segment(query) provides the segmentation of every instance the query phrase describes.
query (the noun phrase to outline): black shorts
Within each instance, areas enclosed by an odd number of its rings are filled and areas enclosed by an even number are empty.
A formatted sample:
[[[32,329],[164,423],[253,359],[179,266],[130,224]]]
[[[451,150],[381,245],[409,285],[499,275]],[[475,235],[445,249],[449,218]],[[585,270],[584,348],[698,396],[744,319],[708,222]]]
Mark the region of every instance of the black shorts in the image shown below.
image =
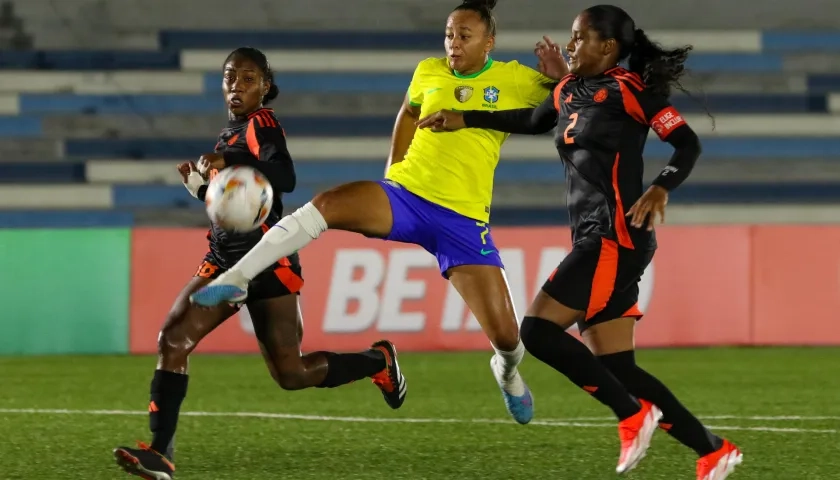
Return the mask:
[[[577,323],[581,333],[593,325],[624,317],[633,317],[640,319],[643,315],[637,305],[639,293],[639,280],[653,258],[654,250],[638,251],[621,247],[614,241],[603,238],[582,241],[574,247],[541,288],[546,294],[566,307],[585,312],[585,319]]]
[[[294,254],[279,261],[259,274],[250,282],[248,290],[248,301],[253,301],[279,297],[292,294],[299,294],[303,286],[302,269],[300,265],[298,255]],[[227,270],[219,265],[231,265],[233,263],[226,261],[220,261],[216,254],[210,251],[205,256],[203,261],[197,270],[194,276],[203,278],[214,279]]]

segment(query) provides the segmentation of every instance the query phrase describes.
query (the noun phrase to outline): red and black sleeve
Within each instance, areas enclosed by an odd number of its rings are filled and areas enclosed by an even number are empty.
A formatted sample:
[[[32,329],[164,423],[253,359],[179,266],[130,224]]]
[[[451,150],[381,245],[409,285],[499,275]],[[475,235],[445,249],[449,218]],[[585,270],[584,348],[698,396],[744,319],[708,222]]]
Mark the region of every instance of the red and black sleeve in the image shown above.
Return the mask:
[[[638,75],[624,71],[614,74],[619,86],[626,112],[635,120],[652,128],[661,140],[667,142],[674,147],[674,153],[666,166],[652,183],[669,191],[675,189],[688,178],[702,150],[699,138],[672,104],[663,96],[655,94],[643,85]]]
[[[246,130],[246,140],[248,148],[253,156],[241,155],[225,155],[225,161],[227,165],[246,165],[254,168],[264,174],[276,191],[289,193],[294,190],[296,183],[296,175],[293,161],[287,146],[285,132],[272,113],[266,112],[259,112],[251,118]]]

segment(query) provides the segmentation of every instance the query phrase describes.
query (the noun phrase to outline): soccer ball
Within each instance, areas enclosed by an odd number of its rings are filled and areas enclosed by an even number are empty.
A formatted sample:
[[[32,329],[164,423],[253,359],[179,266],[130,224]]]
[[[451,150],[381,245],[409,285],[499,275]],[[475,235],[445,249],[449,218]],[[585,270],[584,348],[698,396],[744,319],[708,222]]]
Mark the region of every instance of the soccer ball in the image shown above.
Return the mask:
[[[209,183],[205,198],[206,210],[211,221],[223,230],[238,233],[250,232],[260,227],[266,220],[271,210],[274,196],[272,187],[264,175],[252,167],[237,165],[220,170]]]

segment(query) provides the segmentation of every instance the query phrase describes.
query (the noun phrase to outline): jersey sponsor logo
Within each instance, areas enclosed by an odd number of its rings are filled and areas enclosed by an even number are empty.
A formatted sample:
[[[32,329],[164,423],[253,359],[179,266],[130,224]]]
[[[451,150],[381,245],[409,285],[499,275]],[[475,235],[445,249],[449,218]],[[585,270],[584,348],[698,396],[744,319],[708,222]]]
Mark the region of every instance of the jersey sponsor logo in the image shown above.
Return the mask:
[[[496,251],[495,249],[486,249],[482,248],[480,251],[480,252],[482,256],[486,256]]]
[[[566,99],[565,99],[564,103],[569,104],[571,104],[573,97],[571,93],[570,93]]]
[[[426,91],[426,94],[431,94],[436,92],[442,89],[439,87],[435,88],[433,88]]]
[[[471,86],[459,86],[455,88],[454,93],[455,97],[460,103],[464,103],[468,101],[472,98],[474,90]]]
[[[608,91],[606,88],[602,88],[596,92],[593,97],[593,99],[596,103],[600,103],[606,100],[608,96]]]
[[[490,86],[485,88],[483,92],[484,94],[484,100],[488,103],[492,104],[498,102],[499,98],[500,91],[494,86]]]
[[[686,124],[685,120],[673,106],[669,106],[655,115],[651,123],[651,127],[661,139],[665,138],[674,130]]]

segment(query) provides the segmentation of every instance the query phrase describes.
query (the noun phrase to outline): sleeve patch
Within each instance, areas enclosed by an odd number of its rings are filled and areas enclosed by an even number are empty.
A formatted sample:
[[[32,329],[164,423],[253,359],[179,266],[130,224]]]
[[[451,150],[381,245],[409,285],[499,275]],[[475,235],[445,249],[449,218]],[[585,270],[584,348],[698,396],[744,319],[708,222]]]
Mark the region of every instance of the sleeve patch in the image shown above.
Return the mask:
[[[686,122],[680,113],[672,106],[669,106],[654,115],[650,124],[651,128],[655,131],[659,138],[664,140],[672,131],[686,124]]]

